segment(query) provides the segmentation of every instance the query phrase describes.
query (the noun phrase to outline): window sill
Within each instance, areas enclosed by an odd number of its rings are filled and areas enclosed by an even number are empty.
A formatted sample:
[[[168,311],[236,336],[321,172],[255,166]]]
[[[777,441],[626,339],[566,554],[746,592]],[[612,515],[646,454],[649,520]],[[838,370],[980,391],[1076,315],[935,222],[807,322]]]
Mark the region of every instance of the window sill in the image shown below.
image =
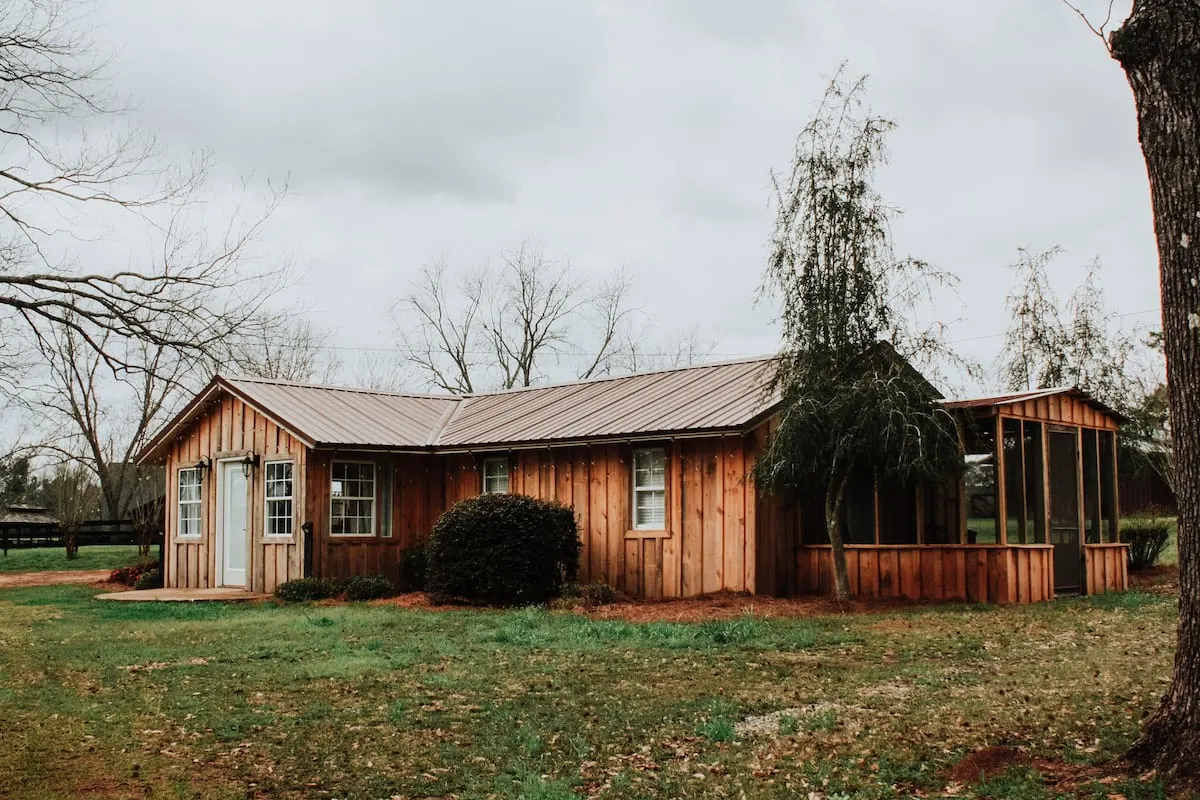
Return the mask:
[[[173,543],[189,544],[204,543],[206,538],[202,535],[200,536],[176,536],[171,539]]]
[[[626,540],[649,539],[666,539],[673,538],[673,532],[669,530],[659,529],[634,529],[626,532],[624,537]]]
[[[264,542],[271,543],[290,543],[294,542],[294,534],[289,534],[285,535],[281,534],[264,534],[262,538]]]

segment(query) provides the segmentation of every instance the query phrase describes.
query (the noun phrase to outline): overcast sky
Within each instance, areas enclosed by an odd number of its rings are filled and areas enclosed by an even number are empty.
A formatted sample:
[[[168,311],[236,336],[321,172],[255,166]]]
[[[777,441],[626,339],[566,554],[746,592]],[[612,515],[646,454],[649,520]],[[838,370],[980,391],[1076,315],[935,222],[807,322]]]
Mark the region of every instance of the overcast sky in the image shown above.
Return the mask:
[[[1137,141],[1131,95],[1120,70],[1075,16],[1055,0],[922,0],[905,4],[873,0],[578,0],[399,2],[98,0],[94,13],[98,33],[118,48],[113,87],[137,102],[139,120],[177,150],[211,149],[225,178],[289,179],[290,194],[263,237],[264,249],[290,254],[306,277],[295,293],[341,347],[391,347],[388,309],[421,267],[439,258],[469,269],[527,240],[597,276],[619,266],[633,274],[636,294],[664,332],[697,325],[718,342],[714,359],[774,351],[773,310],[754,303],[771,227],[770,171],[786,169],[793,142],[840,62],[870,77],[870,104],[898,122],[880,189],[906,212],[894,229],[897,248],[959,275],[961,300],[949,297],[940,310],[965,354],[990,363],[1005,325],[1004,298],[1017,248],[1065,247],[1054,278],[1066,294],[1092,257],[1102,258],[1108,301],[1135,322],[1155,325],[1157,281],[1146,178]]]

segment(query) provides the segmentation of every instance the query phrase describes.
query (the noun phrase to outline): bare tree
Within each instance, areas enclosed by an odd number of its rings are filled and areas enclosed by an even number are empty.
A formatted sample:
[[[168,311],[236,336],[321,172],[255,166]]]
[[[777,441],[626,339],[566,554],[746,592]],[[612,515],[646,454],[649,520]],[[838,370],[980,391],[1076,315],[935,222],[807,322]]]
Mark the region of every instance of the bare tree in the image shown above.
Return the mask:
[[[43,343],[53,340],[56,330],[72,329],[82,347],[95,351],[110,369],[140,368],[128,359],[124,341],[135,340],[180,351],[201,352],[228,336],[256,312],[266,293],[248,287],[263,276],[249,273],[241,256],[279,198],[273,194],[262,217],[246,217],[239,209],[216,239],[196,233],[184,213],[198,201],[207,173],[204,158],[183,171],[169,167],[154,139],[136,130],[114,134],[105,122],[121,112],[103,92],[104,58],[81,28],[73,0],[13,0],[0,9],[0,185],[0,336],[8,347],[19,329]],[[141,269],[80,266],[67,253],[64,242],[86,238],[85,232],[105,210],[121,212],[122,219],[147,224],[159,240],[156,256]]]
[[[458,395],[474,391],[474,375],[483,363],[480,350],[484,343],[479,328],[480,308],[484,301],[484,276],[480,273],[471,274],[458,283],[456,296],[446,286],[447,266],[444,261],[425,268],[419,280],[411,286],[411,293],[400,300],[392,310],[399,329],[399,344],[403,359],[420,373],[429,385]]]
[[[119,342],[111,332],[97,340],[100,350],[85,345],[75,328],[65,327],[37,340],[44,363],[43,380],[29,384],[21,397],[26,409],[44,422],[48,441],[42,447],[65,462],[80,464],[94,475],[108,518],[123,519],[147,496],[145,489],[146,469],[135,464],[135,457],[150,437],[195,387],[202,374],[199,360],[166,346],[139,341]],[[142,366],[136,370],[111,371],[101,350]]]
[[[657,339],[650,324],[628,325],[621,333],[604,368],[599,374],[611,374],[615,375],[676,368],[700,363],[710,358],[717,345],[715,340],[705,336],[694,326],[676,334]]]
[[[348,370],[350,374],[348,383],[354,387],[389,392],[402,392],[411,382],[411,376],[406,368],[406,364],[390,351],[383,350],[363,351]]]
[[[575,276],[568,263],[554,261],[536,249],[524,244],[515,251],[504,254],[499,268],[478,270],[463,277],[453,287],[447,282],[448,268],[443,261],[425,269],[410,291],[394,308],[402,359],[419,373],[428,385],[459,395],[494,386],[509,388],[532,385],[545,377],[548,362],[576,356],[580,362],[574,376],[583,379],[613,371],[619,343],[635,312],[629,303],[630,282],[620,271],[597,286]]]
[[[330,348],[328,332],[318,328],[306,319],[296,318],[289,313],[262,313],[233,336],[221,350],[228,351],[224,359],[225,367],[243,376],[299,382],[331,384],[336,381],[341,368],[341,362]]]
[[[57,464],[49,478],[42,482],[43,498],[57,519],[64,536],[67,559],[74,559],[78,551],[78,535],[83,522],[100,516],[102,512],[102,499],[93,475],[84,465],[70,461],[64,461]]]

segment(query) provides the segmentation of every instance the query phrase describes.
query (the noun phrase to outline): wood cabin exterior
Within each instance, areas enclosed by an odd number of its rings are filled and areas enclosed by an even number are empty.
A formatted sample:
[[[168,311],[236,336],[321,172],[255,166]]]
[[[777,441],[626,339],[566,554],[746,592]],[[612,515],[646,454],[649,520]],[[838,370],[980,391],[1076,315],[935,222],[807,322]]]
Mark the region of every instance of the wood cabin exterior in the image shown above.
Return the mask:
[[[142,451],[141,462],[164,464],[168,475],[164,580],[168,587],[240,586],[261,593],[297,577],[381,574],[396,579],[403,550],[425,541],[438,517],[454,503],[487,491],[508,491],[558,501],[575,509],[581,537],[580,580],[604,582],[635,596],[655,600],[728,591],[782,595],[831,592],[833,561],[809,502],[760,494],[755,488],[751,466],[771,432],[776,401],[763,392],[769,358],[570,384],[462,397],[404,395],[257,380],[215,379]],[[865,596],[1009,603],[1052,599],[1056,592],[1097,592],[1126,589],[1125,546],[1116,543],[1115,488],[1105,494],[1098,484],[1112,474],[1100,468],[1101,431],[1114,452],[1118,417],[1075,390],[1053,391],[948,404],[962,418],[967,451],[992,441],[992,506],[973,475],[942,487],[890,487],[865,479],[850,492],[847,554],[853,592]],[[1075,437],[1075,506],[1062,502],[1063,440],[1050,437],[1070,430]],[[1039,425],[1041,449],[1024,451],[1026,421]],[[1063,519],[1072,507],[1077,511],[1074,540]],[[1015,451],[1038,478],[1013,469]],[[1020,492],[1004,480],[1020,473]],[[1013,451],[1014,423],[1022,432]]]

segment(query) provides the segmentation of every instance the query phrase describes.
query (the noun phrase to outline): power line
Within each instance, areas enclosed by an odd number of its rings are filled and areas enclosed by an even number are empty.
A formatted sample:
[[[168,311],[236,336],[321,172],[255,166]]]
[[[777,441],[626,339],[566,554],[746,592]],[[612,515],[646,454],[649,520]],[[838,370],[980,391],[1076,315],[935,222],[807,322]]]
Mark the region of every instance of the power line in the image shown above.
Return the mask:
[[[338,345],[318,345],[315,349],[331,351],[370,352],[401,354],[408,352],[400,348]],[[762,356],[762,352],[745,353],[714,351],[705,356],[725,359],[752,358]],[[948,344],[960,344],[1002,338],[1008,334],[1001,332],[952,340]],[[560,350],[555,351],[555,355],[594,358],[599,354],[594,351]],[[1161,312],[1157,307],[1138,311],[1128,312],[1116,315],[1119,319]],[[639,352],[638,356],[651,357],[672,357],[680,355],[678,351],[670,352]],[[485,357],[493,355],[492,350],[480,350],[478,351],[465,351],[464,355],[475,357]]]

